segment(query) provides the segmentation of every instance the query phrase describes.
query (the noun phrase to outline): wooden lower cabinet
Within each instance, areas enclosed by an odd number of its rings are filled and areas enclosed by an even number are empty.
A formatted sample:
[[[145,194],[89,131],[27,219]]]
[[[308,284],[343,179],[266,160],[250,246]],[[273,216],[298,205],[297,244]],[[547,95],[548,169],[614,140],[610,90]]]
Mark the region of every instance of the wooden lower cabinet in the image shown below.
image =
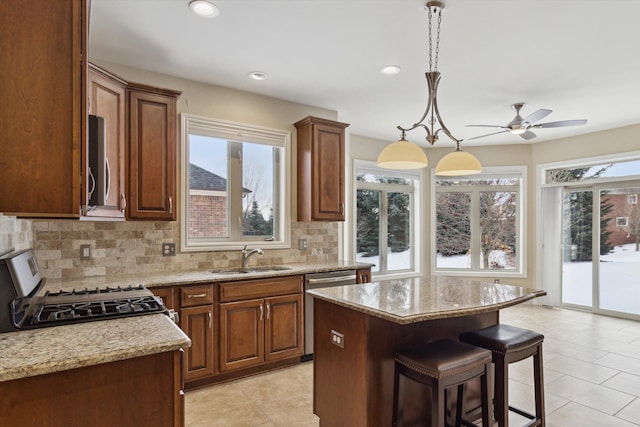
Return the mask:
[[[302,322],[303,316],[303,298],[301,294],[290,295],[220,304],[220,371],[222,372],[254,366],[262,363],[290,358],[302,355],[304,347]]]
[[[214,349],[213,330],[214,318],[213,305],[200,306],[183,308],[180,311],[180,322],[182,330],[188,335],[191,340],[191,347],[185,349],[184,372],[185,381],[189,381],[208,377],[214,375]]]
[[[184,425],[184,403],[180,367],[181,351],[172,351],[151,355],[8,381],[0,382],[0,393],[2,397],[0,408],[0,425],[49,426],[72,426],[77,427],[90,425],[94,427],[137,426],[179,427]]]

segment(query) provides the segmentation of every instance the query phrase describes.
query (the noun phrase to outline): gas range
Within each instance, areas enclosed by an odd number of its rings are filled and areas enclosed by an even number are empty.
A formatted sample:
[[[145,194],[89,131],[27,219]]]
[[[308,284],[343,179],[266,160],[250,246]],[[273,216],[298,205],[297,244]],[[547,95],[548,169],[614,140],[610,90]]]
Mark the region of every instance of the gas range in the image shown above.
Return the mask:
[[[153,295],[151,291],[142,285],[123,287],[110,287],[69,291],[47,292],[40,296],[30,296],[14,299],[11,303],[11,321],[16,329],[29,329],[68,324],[158,313],[170,314],[159,297]]]

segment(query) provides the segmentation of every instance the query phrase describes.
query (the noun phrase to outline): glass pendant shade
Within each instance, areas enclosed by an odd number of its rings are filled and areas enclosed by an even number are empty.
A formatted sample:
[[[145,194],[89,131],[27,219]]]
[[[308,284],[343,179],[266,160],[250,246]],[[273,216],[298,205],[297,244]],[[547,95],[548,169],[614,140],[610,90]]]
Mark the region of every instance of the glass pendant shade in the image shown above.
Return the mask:
[[[410,142],[405,139],[400,139],[384,148],[377,158],[377,165],[382,168],[391,169],[417,169],[426,167],[429,163],[426,155],[422,148],[415,144]]]
[[[441,176],[460,176],[478,174],[482,172],[482,167],[478,159],[470,153],[459,150],[457,150],[444,156],[438,163],[435,170],[435,174]]]

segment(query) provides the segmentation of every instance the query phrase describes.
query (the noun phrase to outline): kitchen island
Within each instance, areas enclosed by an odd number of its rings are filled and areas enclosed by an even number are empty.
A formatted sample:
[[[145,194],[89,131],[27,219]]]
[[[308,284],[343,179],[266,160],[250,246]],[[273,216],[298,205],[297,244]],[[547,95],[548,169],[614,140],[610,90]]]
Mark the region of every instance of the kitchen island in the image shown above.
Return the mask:
[[[315,298],[314,339],[314,413],[320,417],[320,426],[391,426],[393,391],[394,355],[396,351],[420,346],[430,341],[442,338],[457,338],[460,333],[496,324],[499,320],[499,310],[545,295],[544,291],[512,285],[491,283],[448,277],[417,277],[364,284],[325,288],[308,291]],[[428,390],[414,383],[401,381],[401,391],[404,418],[412,426],[428,414],[426,406]]]
[[[13,332],[0,334],[0,393],[3,397],[0,407],[0,425],[65,426],[102,426],[129,425],[180,426],[184,424],[181,358],[181,350],[190,345],[190,340],[169,317],[163,314],[146,315]]]

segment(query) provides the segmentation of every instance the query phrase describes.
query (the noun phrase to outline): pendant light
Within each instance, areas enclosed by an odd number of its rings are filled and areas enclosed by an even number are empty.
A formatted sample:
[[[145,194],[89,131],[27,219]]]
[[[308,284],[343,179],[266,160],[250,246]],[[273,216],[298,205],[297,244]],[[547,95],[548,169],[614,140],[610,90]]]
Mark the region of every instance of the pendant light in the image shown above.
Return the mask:
[[[456,143],[457,150],[443,157],[436,167],[436,175],[452,176],[477,174],[481,172],[481,163],[471,154],[460,150],[460,143],[462,139],[455,138],[444,124],[438,108],[437,97],[437,89],[441,76],[437,69],[440,38],[440,31],[442,12],[444,5],[441,1],[429,1],[424,8],[428,10],[429,34],[429,71],[425,73],[428,89],[428,101],[426,109],[419,121],[407,128],[396,126],[401,132],[401,139],[387,146],[380,154],[377,161],[379,167],[394,169],[416,169],[425,167],[429,164],[422,148],[406,140],[405,133],[421,126],[426,132],[426,141],[433,145],[439,138],[438,133],[442,132]],[[432,28],[432,20],[435,15],[437,19],[435,55],[433,55]]]

